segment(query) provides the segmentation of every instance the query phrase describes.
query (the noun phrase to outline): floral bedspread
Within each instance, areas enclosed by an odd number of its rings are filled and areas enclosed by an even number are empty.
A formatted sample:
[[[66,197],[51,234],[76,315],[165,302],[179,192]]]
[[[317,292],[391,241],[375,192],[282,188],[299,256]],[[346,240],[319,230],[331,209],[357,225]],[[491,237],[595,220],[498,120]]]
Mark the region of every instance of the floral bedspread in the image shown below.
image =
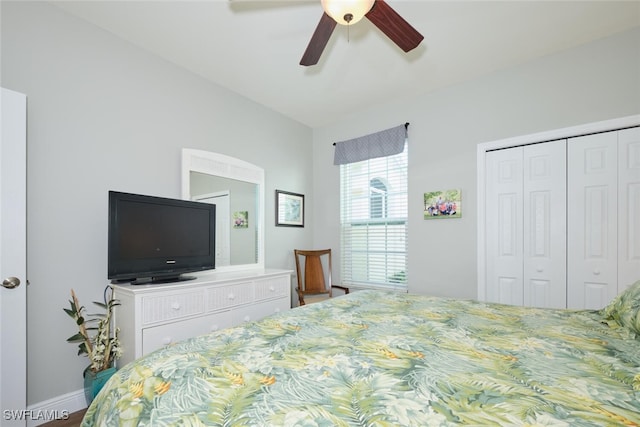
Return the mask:
[[[361,291],[299,308],[246,325],[187,340],[148,355],[118,370],[87,411],[82,426],[181,426],[214,425],[237,426],[362,426],[531,425],[555,426],[608,425],[640,425],[640,342],[622,328],[608,328],[599,312],[527,308],[379,291]]]

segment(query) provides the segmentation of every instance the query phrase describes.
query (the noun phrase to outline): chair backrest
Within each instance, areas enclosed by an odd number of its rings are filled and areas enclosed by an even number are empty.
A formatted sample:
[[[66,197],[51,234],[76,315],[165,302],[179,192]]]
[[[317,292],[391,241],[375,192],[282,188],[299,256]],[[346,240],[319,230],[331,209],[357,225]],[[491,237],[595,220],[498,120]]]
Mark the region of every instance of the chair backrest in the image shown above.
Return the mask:
[[[306,294],[314,294],[331,293],[332,280],[331,265],[331,249],[315,250],[301,250],[295,249],[294,251],[296,266],[297,280],[299,293]],[[304,259],[304,264],[300,263]]]

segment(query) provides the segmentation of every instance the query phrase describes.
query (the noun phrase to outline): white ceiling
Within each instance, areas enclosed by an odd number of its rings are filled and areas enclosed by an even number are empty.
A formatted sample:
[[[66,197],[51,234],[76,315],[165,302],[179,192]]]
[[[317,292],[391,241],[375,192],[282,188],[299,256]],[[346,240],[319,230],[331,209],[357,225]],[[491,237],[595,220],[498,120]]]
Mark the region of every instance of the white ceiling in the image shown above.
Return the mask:
[[[425,37],[420,46],[406,55],[366,19],[351,27],[337,26],[318,64],[312,67],[301,67],[299,61],[323,12],[319,0],[211,0],[109,1],[83,0],[79,1],[51,1],[59,7],[193,72],[311,127],[329,124],[349,113],[391,99],[437,89],[562,50],[640,25],[640,1],[468,1],[386,0],[389,4]]]

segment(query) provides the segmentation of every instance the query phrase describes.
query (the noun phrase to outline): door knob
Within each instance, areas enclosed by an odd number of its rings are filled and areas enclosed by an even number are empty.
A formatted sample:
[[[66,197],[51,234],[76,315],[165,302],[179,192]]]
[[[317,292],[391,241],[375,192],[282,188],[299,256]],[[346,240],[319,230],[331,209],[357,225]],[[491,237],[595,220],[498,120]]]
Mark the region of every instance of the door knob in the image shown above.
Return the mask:
[[[4,279],[2,283],[3,288],[11,289],[15,288],[19,286],[21,282],[19,281],[21,280],[16,277],[9,277],[5,279]]]

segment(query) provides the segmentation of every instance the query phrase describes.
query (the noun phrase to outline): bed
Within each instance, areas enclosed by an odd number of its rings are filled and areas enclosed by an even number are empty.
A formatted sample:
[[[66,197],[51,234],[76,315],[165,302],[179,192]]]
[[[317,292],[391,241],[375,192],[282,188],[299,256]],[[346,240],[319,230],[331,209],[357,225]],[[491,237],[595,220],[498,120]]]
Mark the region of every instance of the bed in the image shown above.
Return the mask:
[[[527,308],[479,302],[378,291],[361,291],[299,308],[252,323],[180,342],[139,359],[119,369],[92,403],[83,420],[82,426],[191,426],[204,425],[247,426],[366,426],[527,425],[562,426],[599,425],[640,425],[640,281],[599,312]]]

